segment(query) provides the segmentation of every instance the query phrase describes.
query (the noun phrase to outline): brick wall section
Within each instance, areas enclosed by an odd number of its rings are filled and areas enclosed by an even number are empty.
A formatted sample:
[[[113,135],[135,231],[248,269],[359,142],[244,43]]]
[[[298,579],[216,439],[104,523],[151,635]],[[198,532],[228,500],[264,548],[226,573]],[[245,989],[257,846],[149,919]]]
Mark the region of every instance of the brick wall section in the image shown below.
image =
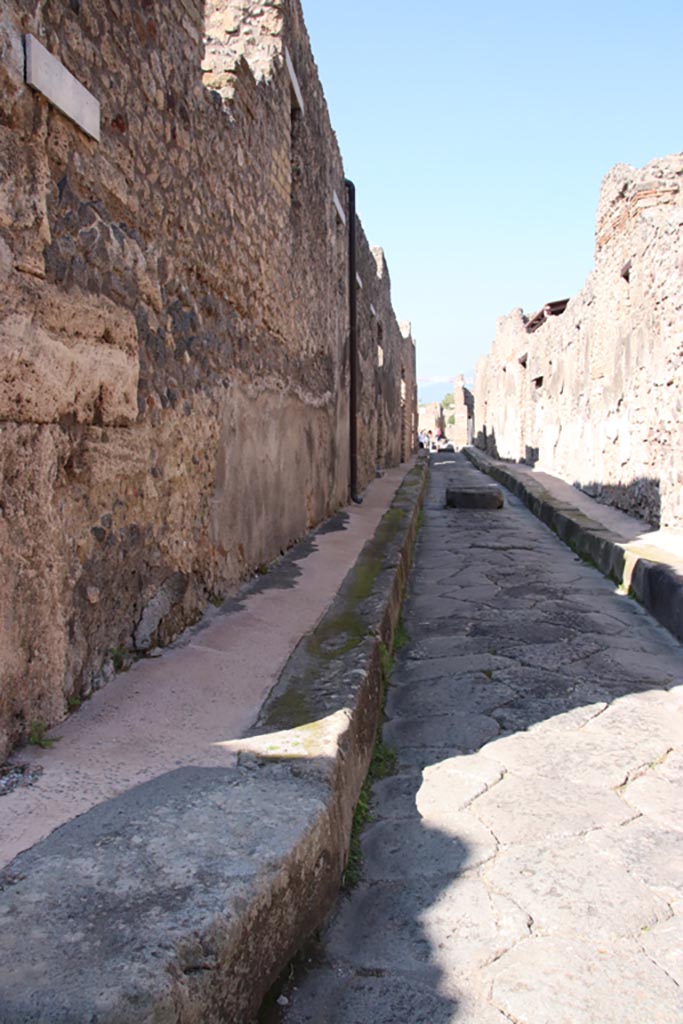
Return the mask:
[[[347,500],[349,471],[347,235],[333,204],[333,190],[345,206],[344,172],[297,0],[212,0],[147,0],[133,5],[114,0],[7,0],[0,14],[0,470],[3,479],[0,512],[0,757],[38,721],[51,724],[63,718],[68,703],[108,680],[122,652],[165,642],[200,614],[209,597],[220,596]],[[414,348],[401,334],[392,311],[388,276],[381,277],[362,232],[359,246],[365,286],[361,297],[362,421],[368,445],[377,447],[378,422],[386,438],[401,434],[400,367],[404,367],[414,393]],[[102,137],[99,145],[24,83],[23,33],[33,33],[101,103]],[[383,322],[386,354],[382,400],[376,402],[376,328],[369,318],[370,302]],[[306,109],[295,110],[284,47],[296,71]],[[393,442],[384,447],[385,464],[395,464],[413,448],[412,437],[402,452]],[[358,467],[362,487],[374,476],[376,462],[365,451]]]
[[[639,170],[623,165],[616,166],[603,181],[597,219],[595,265],[582,291],[571,300],[564,314],[550,318],[532,334],[527,334],[522,310],[516,310],[500,320],[493,349],[478,365],[475,386],[477,444],[502,458],[530,462],[571,482],[604,501],[657,525],[683,527],[683,156],[679,155],[656,160]]]

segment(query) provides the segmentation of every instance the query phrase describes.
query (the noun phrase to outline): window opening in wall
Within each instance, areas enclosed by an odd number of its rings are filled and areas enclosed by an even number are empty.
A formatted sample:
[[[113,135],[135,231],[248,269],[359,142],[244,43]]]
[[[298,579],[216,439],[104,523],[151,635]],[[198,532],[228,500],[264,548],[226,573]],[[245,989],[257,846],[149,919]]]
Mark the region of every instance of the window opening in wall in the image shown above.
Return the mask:
[[[630,283],[630,275],[632,267],[632,262],[630,259],[622,268],[620,272],[620,277],[628,283]]]
[[[533,383],[536,389],[540,389],[543,386],[544,378],[542,375],[532,379]]]
[[[381,368],[384,364],[384,350],[381,344],[378,344],[377,349],[377,366]]]
[[[520,355],[518,361],[521,366],[526,369],[527,367],[528,353],[523,353],[525,354]]]

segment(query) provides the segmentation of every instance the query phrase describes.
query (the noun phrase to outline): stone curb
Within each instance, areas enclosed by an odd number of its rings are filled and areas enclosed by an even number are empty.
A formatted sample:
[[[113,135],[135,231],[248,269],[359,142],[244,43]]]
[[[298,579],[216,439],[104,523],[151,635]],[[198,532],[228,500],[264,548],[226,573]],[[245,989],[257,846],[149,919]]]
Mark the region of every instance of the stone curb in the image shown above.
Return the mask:
[[[382,700],[384,656],[391,648],[410,566],[428,474],[426,459],[408,473],[388,510],[317,628],[297,646],[250,736],[223,745],[239,754],[237,768],[183,767],[141,785],[71,821],[8,865],[0,875],[0,1022],[6,1024],[246,1024],[255,1017],[265,993],[307,938],[321,925],[335,900],[346,859],[353,811],[370,762]]]
[[[515,474],[513,466],[500,463],[476,449],[469,447],[462,450],[475,467],[491,476],[514,494],[566,544],[580,556],[589,560],[605,575],[635,598],[677,639],[683,641],[683,578],[667,564],[653,561],[638,555],[625,539],[571,505],[557,498],[539,482]]]

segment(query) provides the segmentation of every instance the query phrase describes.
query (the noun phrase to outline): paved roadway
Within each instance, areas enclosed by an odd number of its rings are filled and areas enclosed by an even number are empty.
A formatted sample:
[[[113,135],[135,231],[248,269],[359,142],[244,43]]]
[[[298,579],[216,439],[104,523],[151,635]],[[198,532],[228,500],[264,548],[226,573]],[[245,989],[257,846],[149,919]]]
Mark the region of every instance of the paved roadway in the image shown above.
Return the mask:
[[[364,879],[351,895],[342,897],[322,940],[320,957],[286,994],[285,1024],[681,1024],[683,1018],[683,663],[681,646],[630,599],[615,594],[613,584],[579,560],[509,494],[501,511],[466,511],[443,508],[446,480],[481,478],[460,455],[436,458],[404,618],[410,642],[397,659],[388,698],[384,739],[398,752],[399,772],[374,787],[374,820],[363,835]]]

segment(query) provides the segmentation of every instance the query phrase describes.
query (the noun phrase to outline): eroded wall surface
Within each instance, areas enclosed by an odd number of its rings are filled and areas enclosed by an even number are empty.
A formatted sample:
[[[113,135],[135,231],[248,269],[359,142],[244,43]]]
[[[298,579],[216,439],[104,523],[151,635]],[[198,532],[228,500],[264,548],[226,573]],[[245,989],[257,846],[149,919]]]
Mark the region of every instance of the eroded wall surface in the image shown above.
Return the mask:
[[[146,0],[138,5],[109,0],[6,0],[0,13],[0,621],[0,758],[38,724],[52,725],[128,656],[166,642],[205,607],[347,500],[349,483],[349,326],[344,171],[297,0]],[[363,384],[359,420],[367,452],[358,463],[361,487],[375,474],[378,450],[389,466],[412,451],[413,437],[402,447],[401,369],[414,393],[414,346],[396,325],[386,276],[361,232],[360,351]],[[24,82],[24,37],[29,32],[102,104],[99,143]],[[377,331],[383,331],[382,395],[377,401]]]
[[[615,166],[603,181],[597,218],[595,265],[584,286],[560,316],[550,316],[534,333],[526,333],[526,319],[519,309],[500,319],[492,352],[478,364],[475,385],[476,444],[503,458],[524,461],[564,478],[600,499],[659,526],[683,527],[683,158],[682,154],[654,161],[640,170],[624,165]]]

